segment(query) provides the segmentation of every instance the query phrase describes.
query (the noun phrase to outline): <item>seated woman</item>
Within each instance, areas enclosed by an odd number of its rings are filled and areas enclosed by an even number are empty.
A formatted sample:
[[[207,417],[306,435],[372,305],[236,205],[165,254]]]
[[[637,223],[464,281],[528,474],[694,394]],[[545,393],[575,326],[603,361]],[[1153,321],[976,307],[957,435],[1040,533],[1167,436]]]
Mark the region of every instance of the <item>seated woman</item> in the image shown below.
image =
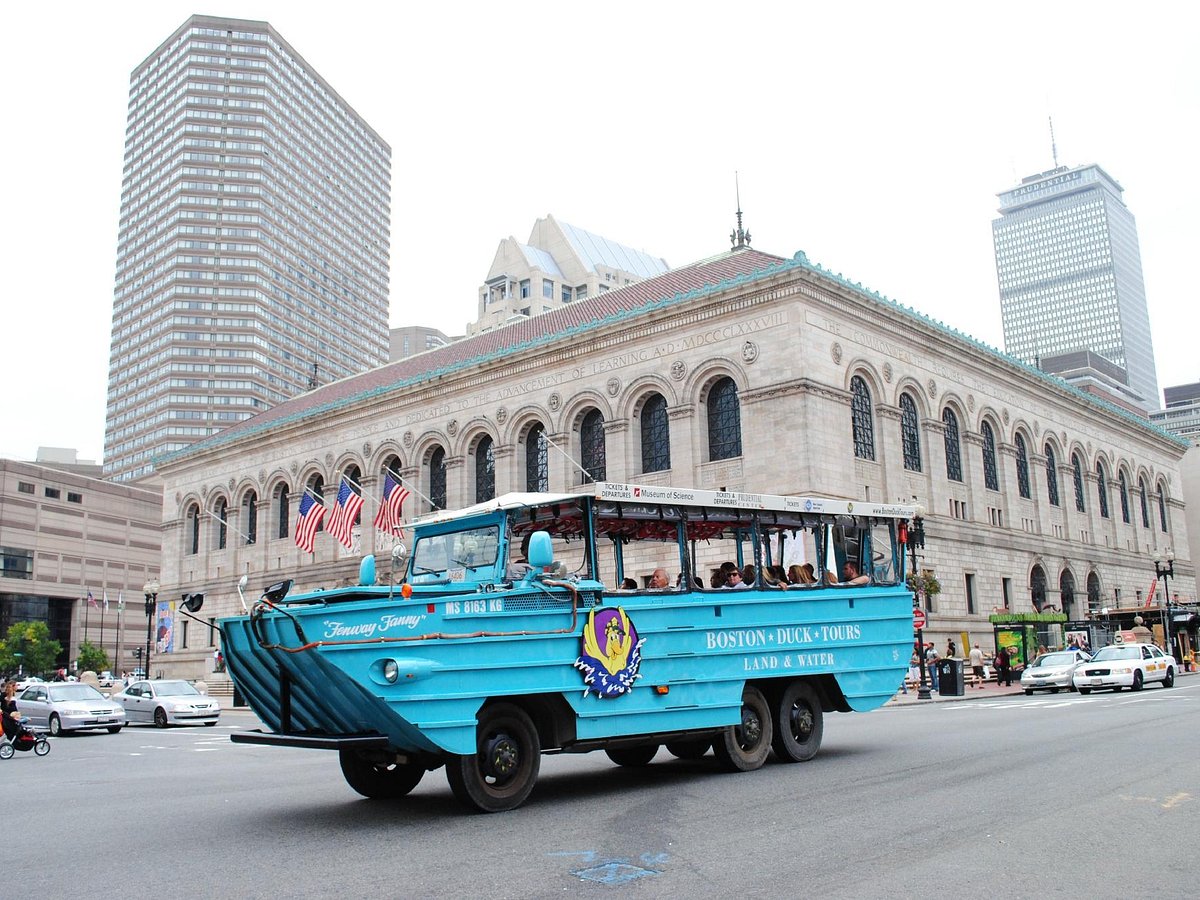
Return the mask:
[[[813,567],[811,563],[806,563],[801,565],[794,564],[788,568],[787,573],[789,586],[810,586],[816,583]]]
[[[0,698],[0,713],[3,717],[2,727],[4,735],[11,741],[20,733],[20,716],[15,697],[16,681],[9,681],[4,686],[2,698]]]

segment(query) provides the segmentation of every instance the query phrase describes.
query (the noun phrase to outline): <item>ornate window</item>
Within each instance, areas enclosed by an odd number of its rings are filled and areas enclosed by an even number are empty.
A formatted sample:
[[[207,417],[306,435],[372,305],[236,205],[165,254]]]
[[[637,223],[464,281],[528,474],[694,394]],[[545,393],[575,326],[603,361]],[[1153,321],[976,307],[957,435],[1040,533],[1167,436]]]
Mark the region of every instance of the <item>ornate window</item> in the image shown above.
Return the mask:
[[[290,503],[289,490],[286,484],[281,484],[276,488],[277,525],[277,538],[288,538],[290,527]]]
[[[872,405],[870,392],[863,378],[856,375],[851,380],[852,401],[851,406],[855,458],[875,460]]]
[[[247,545],[257,544],[257,513],[258,499],[255,491],[251,490],[245,496],[242,503],[243,517],[245,528],[245,541]]]
[[[1027,448],[1022,435],[1018,434],[1014,438],[1016,449],[1016,464],[1018,488],[1020,497],[1031,500],[1031,494]]]
[[[1075,580],[1073,574],[1068,570],[1064,570],[1060,576],[1060,611],[1069,618],[1071,617],[1075,591]]]
[[[1039,565],[1035,565],[1031,571],[1030,578],[1030,586],[1031,602],[1036,612],[1040,612],[1045,604],[1047,587],[1046,582],[1046,575],[1044,569]]]
[[[642,460],[642,472],[664,471],[670,469],[670,442],[666,400],[659,394],[653,394],[645,401],[640,414]]]
[[[1158,504],[1161,532],[1168,533],[1168,523],[1165,505],[1165,485],[1160,481],[1158,492]]]
[[[1048,442],[1044,448],[1046,460],[1046,471],[1048,498],[1050,505],[1060,507],[1059,483],[1058,479],[1056,457],[1052,446]]]
[[[606,480],[606,449],[603,417],[599,409],[593,409],[584,416],[580,426],[580,446],[581,466],[587,473],[586,480],[598,482]]]
[[[545,433],[544,426],[539,423],[531,427],[526,436],[525,443],[525,454],[526,490],[532,492],[544,492],[549,490],[548,477],[548,443]]]
[[[1109,518],[1109,512],[1107,486],[1107,481],[1104,468],[1102,462],[1098,460],[1096,466],[1096,472],[1098,480],[1098,493],[1099,511],[1102,518]]]
[[[944,426],[944,433],[947,479],[958,482],[963,482],[961,456],[961,445],[959,428],[956,415],[951,408],[947,407],[943,410],[942,419]]]
[[[1138,483],[1139,489],[1141,514],[1142,524],[1143,528],[1150,529],[1148,509],[1147,491],[1144,479],[1139,477]]]
[[[228,505],[226,499],[222,498],[217,501],[215,517],[217,521],[217,538],[216,545],[218,550],[224,550],[227,546],[227,525]]]
[[[714,461],[739,457],[742,453],[740,429],[740,407],[736,384],[731,378],[724,377],[711,387],[707,399],[707,413],[709,444],[709,460]]]
[[[1119,472],[1119,494],[1122,518],[1123,523],[1130,524],[1130,518],[1127,481],[1123,472]]]
[[[431,452],[428,463],[429,493],[432,509],[436,510],[445,509],[447,504],[447,479],[445,463],[445,450],[439,446]]]
[[[1095,572],[1090,572],[1087,578],[1087,589],[1088,611],[1094,613],[1099,613],[1101,609],[1101,595],[1099,579]]]
[[[1082,467],[1078,453],[1073,453],[1072,458],[1073,478],[1076,508],[1078,512],[1085,512],[1085,506]]]
[[[996,460],[996,451],[994,434],[989,422],[984,421],[981,425],[981,431],[983,438],[982,454],[986,489],[995,491],[999,490],[998,474]]]
[[[495,473],[494,442],[490,436],[483,436],[475,447],[475,502],[479,503],[495,498]]]
[[[919,422],[915,403],[910,394],[906,393],[901,395],[899,403],[901,411],[901,434],[904,465],[905,469],[918,472],[922,471],[921,464]]]
[[[190,528],[190,539],[188,549],[189,555],[196,555],[199,551],[200,519],[200,511],[197,505],[193,504],[187,509],[186,518]]]

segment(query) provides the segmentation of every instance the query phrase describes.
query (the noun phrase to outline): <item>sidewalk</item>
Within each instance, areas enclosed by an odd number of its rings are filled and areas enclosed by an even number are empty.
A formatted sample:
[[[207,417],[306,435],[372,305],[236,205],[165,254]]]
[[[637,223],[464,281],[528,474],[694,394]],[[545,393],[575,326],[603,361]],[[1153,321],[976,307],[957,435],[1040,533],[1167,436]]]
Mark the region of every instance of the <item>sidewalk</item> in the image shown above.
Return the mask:
[[[930,688],[930,700],[918,700],[918,689],[910,688],[908,693],[899,692],[885,704],[885,707],[921,705],[930,703],[992,698],[1017,695],[1024,696],[1024,691],[1017,678],[1011,686],[1005,686],[989,681],[980,688],[965,686],[962,696],[943,696]],[[1176,673],[1176,679],[1194,676],[1195,672],[1180,671]],[[1045,690],[1039,690],[1033,696],[1055,696]],[[1059,696],[1069,694],[1068,690],[1062,690]]]

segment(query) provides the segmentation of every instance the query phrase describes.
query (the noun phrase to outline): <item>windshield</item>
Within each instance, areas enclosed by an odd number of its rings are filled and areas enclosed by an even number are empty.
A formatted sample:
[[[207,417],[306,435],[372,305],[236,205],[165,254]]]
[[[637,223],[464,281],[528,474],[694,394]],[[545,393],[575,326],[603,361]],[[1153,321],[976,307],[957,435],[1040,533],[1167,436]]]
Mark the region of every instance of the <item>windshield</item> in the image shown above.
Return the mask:
[[[1075,652],[1061,652],[1059,653],[1051,653],[1040,656],[1034,662],[1034,667],[1053,666],[1069,665],[1076,661]]]
[[[448,573],[451,580],[462,580],[467,569],[492,566],[496,563],[500,530],[496,524],[452,533],[419,538],[414,549],[412,571],[414,576]]]
[[[191,684],[185,681],[163,681],[154,683],[154,689],[157,696],[188,696],[199,695],[200,692]]]
[[[1102,649],[1093,657],[1093,661],[1115,660],[1128,659],[1136,659],[1140,658],[1141,654],[1139,649],[1135,647],[1126,647],[1110,646]]]
[[[50,699],[54,701],[86,701],[105,700],[104,696],[94,688],[85,684],[66,684],[62,685],[52,685],[47,688]]]

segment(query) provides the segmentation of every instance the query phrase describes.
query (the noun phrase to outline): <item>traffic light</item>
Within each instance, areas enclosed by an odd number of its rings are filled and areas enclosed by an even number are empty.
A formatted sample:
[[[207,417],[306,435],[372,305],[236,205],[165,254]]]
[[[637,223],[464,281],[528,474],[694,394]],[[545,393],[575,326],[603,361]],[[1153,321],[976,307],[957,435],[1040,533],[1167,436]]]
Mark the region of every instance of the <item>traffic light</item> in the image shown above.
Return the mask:
[[[143,649],[139,646],[140,647],[135,647],[133,652],[136,659],[140,661],[143,653]]]

